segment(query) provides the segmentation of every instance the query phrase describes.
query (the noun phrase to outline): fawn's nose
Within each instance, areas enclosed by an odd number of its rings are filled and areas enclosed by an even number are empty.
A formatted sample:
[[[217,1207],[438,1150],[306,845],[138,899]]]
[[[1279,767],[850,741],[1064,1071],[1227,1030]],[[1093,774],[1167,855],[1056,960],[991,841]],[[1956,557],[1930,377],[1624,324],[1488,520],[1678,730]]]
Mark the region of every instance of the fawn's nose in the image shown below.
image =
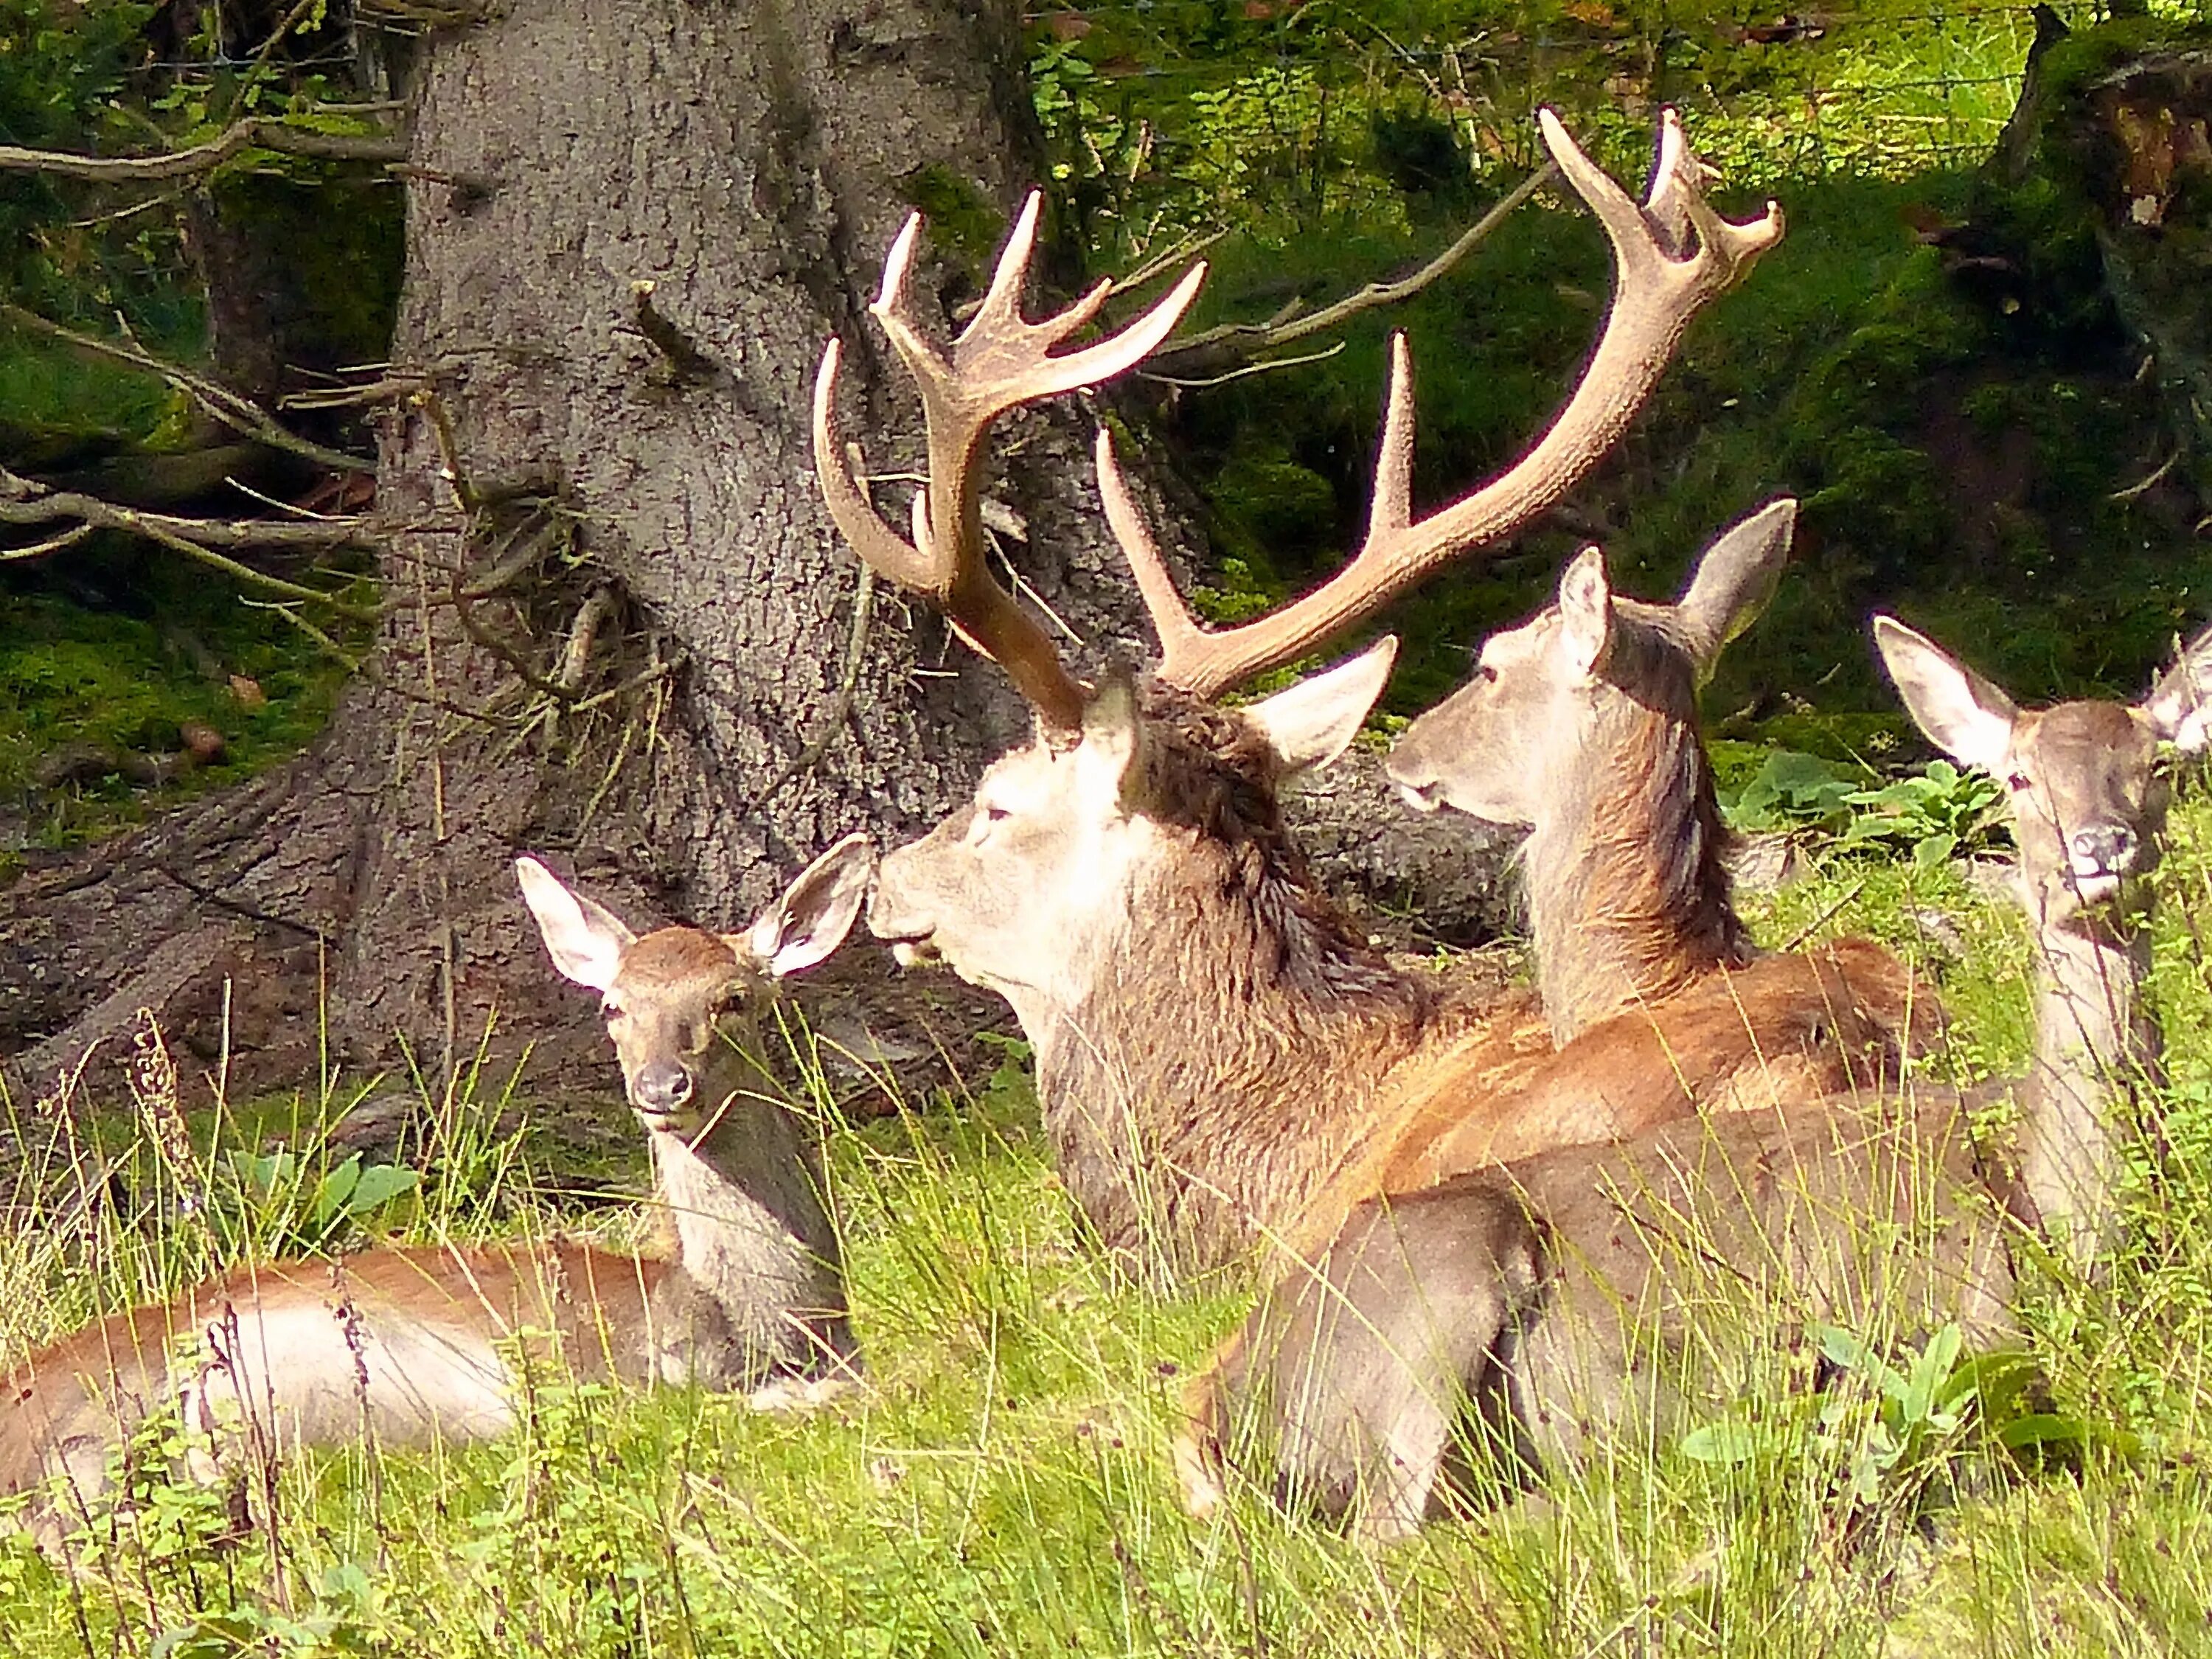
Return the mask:
[[[635,1105],[643,1110],[663,1113],[673,1112],[686,1104],[693,1096],[694,1082],[688,1067],[678,1061],[655,1060],[642,1066],[633,1081],[631,1091]]]
[[[2075,874],[2084,876],[2124,874],[2131,869],[2136,861],[2140,842],[2132,827],[2122,823],[2106,823],[2080,830],[2070,836],[2069,851]]]

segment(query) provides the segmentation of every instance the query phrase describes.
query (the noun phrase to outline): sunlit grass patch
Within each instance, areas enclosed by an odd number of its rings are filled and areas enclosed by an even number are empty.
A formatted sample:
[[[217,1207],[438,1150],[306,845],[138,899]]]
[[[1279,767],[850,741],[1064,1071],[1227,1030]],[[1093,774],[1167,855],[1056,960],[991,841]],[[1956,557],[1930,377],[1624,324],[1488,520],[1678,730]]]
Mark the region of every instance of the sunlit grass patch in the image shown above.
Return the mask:
[[[2176,1652],[2199,1642],[2212,1566],[2202,1469],[2212,1304],[2212,1161],[2196,1094],[2212,1072],[2192,915],[2204,891],[2212,813],[2196,798],[2176,811],[2152,994],[2168,1018],[2174,1151],[2142,1166],[2125,1247],[2099,1285],[2034,1269],[2028,1328],[2055,1413],[2086,1431],[2025,1462],[1845,1388],[1837,1405],[1803,1392],[1804,1352],[1750,1355],[1733,1399],[1692,1424],[1625,1434],[1536,1492],[1382,1551],[1281,1510],[1249,1484],[1208,1523],[1182,1516],[1167,1460],[1183,1380],[1244,1310],[1245,1293],[1226,1279],[1170,1295],[1130,1280],[1077,1233],[1015,1055],[977,1099],[908,1099],[894,1116],[854,1127],[820,1104],[866,1381],[811,1413],[779,1415],[689,1389],[641,1393],[532,1379],[518,1431],[491,1443],[408,1455],[348,1449],[276,1464],[273,1526],[233,1540],[222,1501],[180,1494],[158,1536],[127,1532],[111,1572],[70,1582],[0,1539],[0,1626],[21,1655],[261,1654],[1205,1653],[1579,1655]],[[2003,901],[1951,870],[1813,849],[1813,876],[1757,906],[1764,940],[1863,931],[1895,942],[1938,980],[1954,1018],[1953,1071],[1971,1075],[2017,1066],[2027,1039],[2026,940]],[[200,1221],[164,1211],[65,1225],[66,1197],[0,1239],[0,1352],[240,1251],[266,1249],[299,1231],[296,1195],[274,1225],[191,1243]],[[575,1210],[568,1177],[532,1164],[527,1139],[500,1169],[501,1200],[428,1210],[440,1176],[365,1222],[416,1237],[566,1227],[641,1231],[635,1209]],[[260,1151],[266,1112],[191,1126],[193,1167],[214,1175],[223,1151]],[[102,1131],[145,1182],[165,1155],[106,1102]],[[1715,1456],[1712,1425],[1766,1424],[1740,1455]],[[1929,1334],[1897,1332],[1885,1361],[1909,1372]],[[499,1079],[483,1079],[471,1121],[498,1122]],[[307,1099],[295,1144],[308,1146],[320,1101]]]

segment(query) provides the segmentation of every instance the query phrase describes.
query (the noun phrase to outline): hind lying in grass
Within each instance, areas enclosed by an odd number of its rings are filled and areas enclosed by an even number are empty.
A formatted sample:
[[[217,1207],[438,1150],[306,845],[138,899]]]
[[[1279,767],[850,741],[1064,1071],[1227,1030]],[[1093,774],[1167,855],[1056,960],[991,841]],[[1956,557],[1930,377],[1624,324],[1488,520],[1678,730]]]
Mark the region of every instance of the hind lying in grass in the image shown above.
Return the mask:
[[[826,852],[742,935],[672,926],[638,939],[605,908],[569,890],[532,859],[518,861],[518,877],[556,968],[570,980],[600,993],[632,1108],[653,1149],[657,1193],[676,1243],[672,1260],[643,1258],[569,1242],[376,1250],[349,1257],[246,1266],[165,1304],[117,1314],[38,1352],[0,1388],[0,1496],[58,1477],[62,1489],[38,1529],[57,1535],[105,1488],[112,1451],[150,1411],[179,1408],[196,1474],[212,1475],[236,1444],[261,1452],[371,1437],[386,1446],[481,1439],[510,1427],[522,1368],[553,1356],[578,1378],[690,1382],[726,1390],[848,1370],[854,1361],[834,1232],[821,1202],[817,1148],[779,1097],[757,1057],[757,1013],[781,979],[830,955],[848,933],[867,886],[872,853],[857,835]]]
[[[1386,1537],[1418,1526],[1477,1451],[1540,1465],[1575,1460],[1588,1443],[1692,1392],[1706,1336],[1688,1340],[1695,1314],[1731,1300],[1790,1319],[1914,1329],[1953,1322],[1977,1345],[2014,1335],[2012,1246],[2022,1223],[2042,1225],[2076,1262],[2087,1261],[2111,1220],[2123,1097],[2158,1070],[2157,1034],[2138,1008],[2148,947],[2141,880],[2156,863],[2168,792],[2154,763],[2161,740],[2195,753],[2207,739],[2212,633],[2138,705],[2076,702],[2033,714],[1888,618],[1876,625],[1882,652],[1914,717],[1938,745],[2006,784],[2039,959],[2035,1063],[2016,1088],[2022,1119],[2015,1165],[1985,1156],[1967,1129],[1978,1098],[1935,1087],[1686,1121],[1615,1145],[1551,1153],[1357,1206],[1329,1249],[1293,1268],[1192,1387],[1177,1459],[1188,1508],[1204,1515],[1220,1503],[1223,1459],[1273,1461],[1279,1491],[1335,1512],[1363,1504],[1365,1530]]]

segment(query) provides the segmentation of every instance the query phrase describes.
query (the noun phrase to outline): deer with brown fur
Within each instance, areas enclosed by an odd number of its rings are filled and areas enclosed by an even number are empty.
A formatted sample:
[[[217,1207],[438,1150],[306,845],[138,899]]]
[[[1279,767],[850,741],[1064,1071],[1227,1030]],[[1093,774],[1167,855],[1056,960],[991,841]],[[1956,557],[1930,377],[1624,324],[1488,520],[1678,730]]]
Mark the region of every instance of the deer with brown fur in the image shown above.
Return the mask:
[[[2137,1005],[2147,937],[2142,879],[2155,864],[2167,793],[2154,762],[2159,742],[2201,750],[2212,718],[2212,632],[2137,705],[2076,702],[2029,714],[1902,624],[1881,618],[1876,640],[1913,716],[1938,745],[2007,784],[2038,960],[2036,1063],[2021,1085],[2018,1166],[1976,1146],[1967,1117],[1995,1092],[1917,1089],[1902,1103],[1863,1096],[1680,1122],[1616,1145],[1568,1149],[1355,1205],[1330,1245],[1291,1272],[1187,1393],[1191,1426],[1176,1449],[1187,1507],[1205,1515],[1221,1502],[1224,1456],[1273,1462],[1277,1489],[1336,1512],[1359,1504],[1370,1535],[1400,1534],[1437,1510],[1458,1477],[1489,1455],[1556,1465],[1644,1413],[1666,1421],[1703,1391],[1689,1366],[1719,1345],[1699,1310],[1732,1303],[1747,1318],[1741,1340],[1770,1340],[1776,1323],[1883,1322],[1901,1333],[1954,1321],[1977,1346],[2013,1334],[2011,1238],[2020,1218],[2040,1215],[2077,1261],[2112,1225],[2118,1116],[2155,1066],[2155,1030]]]
[[[671,926],[637,938],[603,906],[568,889],[533,859],[518,860],[518,878],[556,969],[601,995],[631,1107],[649,1142],[673,1259],[654,1259],[567,1242],[377,1249],[350,1256],[243,1267],[167,1303],[116,1315],[38,1352],[0,1387],[0,1496],[59,1477],[66,1490],[40,1529],[58,1535],[104,1486],[110,1450],[152,1410],[180,1409],[196,1476],[213,1475],[241,1444],[272,1450],[368,1439],[386,1446],[487,1438],[510,1426],[522,1368],[557,1363],[575,1377],[737,1389],[769,1384],[774,1404],[797,1382],[849,1373],[856,1360],[814,1139],[797,1121],[759,1060],[757,1016],[781,980],[834,951],[859,912],[873,860],[866,841],[855,835],[821,855],[744,934]]]
[[[1455,1096],[1437,1097],[1402,1115],[1341,1170],[1285,1241],[1296,1255],[1325,1245],[1353,1202],[1377,1193],[1407,1193],[1458,1173],[1552,1146],[1619,1138],[1681,1115],[1786,1105],[1848,1089],[1877,1091],[1935,1038],[1942,1016],[1932,995],[1884,949],[1864,939],[1830,941],[1781,955],[1757,953],[1733,904],[1715,787],[1696,721],[1696,696],[1722,649],[1751,624],[1771,597],[1787,550],[1796,503],[1784,499],[1762,508],[1723,534],[1697,562],[1674,604],[1641,603],[1613,593],[1599,550],[1585,549],[1563,574],[1555,603],[1528,622],[1486,640],[1468,684],[1414,720],[1391,752],[1387,770],[1406,800],[1423,811],[1449,807],[1493,823],[1528,827],[1520,855],[1543,1010],[1559,1050],[1479,1110]],[[1680,1086],[1653,1091],[1654,1071]]]
[[[965,636],[1005,665],[1037,713],[1036,739],[989,769],[971,805],[884,861],[869,921],[907,960],[933,956],[1009,999],[1036,1050],[1045,1125],[1068,1191],[1110,1247],[1173,1266],[1216,1266],[1287,1226],[1346,1162],[1394,1139],[1407,1114],[1479,1114],[1500,1152],[1610,1134],[1687,1110],[1756,1062],[1758,1038],[1739,1033],[1717,1057],[1724,1078],[1678,1078],[1649,1022],[1603,1052],[1608,1089],[1561,1073],[1546,1092],[1515,1094],[1553,1045],[1526,999],[1478,1003],[1436,979],[1396,972],[1312,886],[1282,827],[1278,792],[1349,744],[1387,675],[1393,642],[1259,702],[1224,710],[1215,694],[1358,622],[1445,560],[1497,540],[1562,496],[1624,429],[1692,314],[1779,234],[1779,216],[1736,227],[1711,213],[1669,113],[1650,196],[1638,204],[1589,163],[1547,114],[1545,137],[1568,180],[1597,215],[1614,248],[1620,287],[1591,366],[1552,428],[1508,474],[1419,520],[1411,511],[1412,390],[1406,347],[1396,342],[1374,504],[1364,545],[1339,577],[1281,611],[1235,630],[1204,630],[1184,611],[1101,434],[1101,491],[1162,640],[1162,661],[1146,679],[1085,686],[983,563],[978,489],[988,426],[1012,406],[1120,374],[1166,336],[1200,272],[1122,333],[1062,356],[1051,349],[1097,309],[1104,288],[1047,322],[1027,323],[1018,309],[1036,204],[1024,213],[979,312],[947,351],[925,340],[907,292],[919,225],[910,222],[894,247],[874,313],[923,393],[929,462],[909,540],[881,520],[854,475],[834,419],[842,348],[831,342],[816,390],[816,461],[833,517],[866,563],[945,610]],[[1723,638],[1755,610],[1763,575],[1692,606]],[[1771,557],[1787,539],[1784,511],[1745,533]],[[1664,992],[1626,965],[1619,1000]],[[1816,1016],[1835,987],[1808,977]],[[1857,1066],[1820,1060],[1840,1082]]]

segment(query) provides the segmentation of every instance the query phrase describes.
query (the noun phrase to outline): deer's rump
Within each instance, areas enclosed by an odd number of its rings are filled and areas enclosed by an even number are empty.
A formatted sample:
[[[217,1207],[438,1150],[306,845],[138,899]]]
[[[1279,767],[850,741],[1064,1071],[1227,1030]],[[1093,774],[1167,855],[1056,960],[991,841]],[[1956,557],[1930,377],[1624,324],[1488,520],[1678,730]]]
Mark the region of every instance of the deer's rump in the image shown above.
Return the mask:
[[[240,1268],[171,1301],[114,1315],[37,1352],[0,1387],[0,1494],[17,1492],[65,1470],[85,1492],[95,1490],[107,1450],[155,1410],[174,1407],[191,1435],[245,1434],[273,1450],[373,1435],[389,1445],[486,1437],[510,1425],[515,1371],[554,1357],[574,1376],[644,1380],[646,1358],[632,1334],[645,1326],[647,1301],[667,1264],[567,1243],[516,1248],[384,1249],[331,1261],[292,1261]]]

